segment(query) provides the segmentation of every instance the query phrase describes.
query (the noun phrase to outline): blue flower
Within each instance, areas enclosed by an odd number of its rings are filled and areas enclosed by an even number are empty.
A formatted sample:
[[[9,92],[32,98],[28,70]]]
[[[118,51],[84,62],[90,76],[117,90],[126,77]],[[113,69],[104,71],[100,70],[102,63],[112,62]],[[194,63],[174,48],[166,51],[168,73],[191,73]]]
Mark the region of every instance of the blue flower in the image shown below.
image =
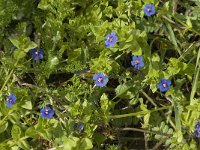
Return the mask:
[[[84,123],[80,122],[76,123],[75,123],[74,127],[75,131],[80,133],[84,131],[84,125],[85,127]]]
[[[29,52],[33,57],[34,61],[37,61],[39,59],[43,59],[42,49],[40,48],[41,49],[35,48],[33,50],[32,48]]]
[[[170,89],[171,81],[170,80],[166,80],[164,77],[163,79],[160,79],[162,80],[158,83],[157,88],[159,88],[161,92],[164,92],[169,90]]]
[[[118,39],[118,38],[115,32],[113,32],[111,33],[106,35],[106,39],[105,42],[106,48],[108,48],[114,46],[115,44]]]
[[[54,114],[54,110],[53,110],[48,106],[44,107],[44,108],[40,110],[41,116],[42,118],[46,118],[51,119],[52,118]]]
[[[146,4],[144,8],[144,13],[147,14],[145,15],[149,17],[150,16],[154,15],[156,13],[155,10],[155,6],[151,4]]]
[[[200,136],[200,122],[199,122],[195,125],[195,129],[194,133],[195,137],[199,138]]]
[[[135,69],[139,69],[144,66],[144,64],[142,56],[133,56],[132,59],[131,64]]]
[[[12,94],[8,97],[7,102],[7,106],[10,107],[14,105],[16,101],[16,96],[13,94]]]
[[[97,73],[99,74],[95,74],[93,77],[93,78],[95,81],[95,85],[98,86],[103,87],[107,84],[108,80],[108,77],[103,75],[102,73]]]

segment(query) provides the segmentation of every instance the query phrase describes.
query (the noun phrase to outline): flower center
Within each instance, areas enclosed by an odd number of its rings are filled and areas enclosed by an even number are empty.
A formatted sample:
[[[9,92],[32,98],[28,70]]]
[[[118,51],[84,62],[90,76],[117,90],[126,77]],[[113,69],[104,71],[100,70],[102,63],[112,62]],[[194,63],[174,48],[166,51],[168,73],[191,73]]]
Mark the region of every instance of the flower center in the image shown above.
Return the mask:
[[[35,54],[38,55],[38,51],[36,51]]]
[[[103,80],[102,76],[101,78],[100,76],[98,79],[98,82],[102,82]]]
[[[108,41],[111,42],[113,41],[113,38],[112,37],[108,37]]]
[[[162,84],[164,88],[167,86],[166,83],[164,83]]]
[[[45,114],[48,114],[49,112],[49,110],[47,108],[45,111]]]
[[[153,10],[150,8],[148,8],[147,11],[150,12]]]
[[[139,64],[139,60],[137,58],[134,62],[134,64]]]
[[[14,101],[11,99],[12,98],[8,99],[9,103],[12,103]]]

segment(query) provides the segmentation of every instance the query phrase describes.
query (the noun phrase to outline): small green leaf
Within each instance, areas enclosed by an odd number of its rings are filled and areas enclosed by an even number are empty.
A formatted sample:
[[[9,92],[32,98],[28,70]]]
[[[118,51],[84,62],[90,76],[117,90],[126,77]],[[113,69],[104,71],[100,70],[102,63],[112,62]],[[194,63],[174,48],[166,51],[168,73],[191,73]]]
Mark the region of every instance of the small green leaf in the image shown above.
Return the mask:
[[[24,104],[20,107],[26,108],[24,109],[32,110],[32,105],[31,101],[26,101],[25,104]]]
[[[70,137],[65,140],[64,141],[64,149],[71,150],[75,150],[73,149],[77,147],[79,143],[77,143],[81,140],[79,138],[75,137]]]
[[[37,44],[31,41],[29,40],[31,39],[26,39],[28,40],[26,44],[25,46],[24,44],[23,51],[26,52],[27,52],[32,49],[37,47]]]
[[[13,45],[19,49],[20,45],[20,44],[19,40],[16,39],[12,37],[9,38],[9,39]]]
[[[86,138],[83,138],[81,141],[79,148],[80,149],[84,150],[88,150],[92,149],[93,145],[90,139]]]
[[[30,147],[27,141],[23,140],[19,140],[17,143],[18,146],[24,150],[30,150]]]
[[[2,133],[6,130],[8,126],[8,122],[4,121],[1,123],[0,129],[0,133]]]
[[[37,132],[34,127],[30,127],[25,131],[25,135],[29,137],[35,138],[35,139],[39,138],[39,134],[38,136]]]
[[[49,67],[52,68],[54,68],[59,62],[58,58],[56,57],[55,57],[51,59],[51,62]]]
[[[14,58],[18,60],[24,58],[26,55],[27,54],[23,51],[19,49],[18,49],[14,51]]]
[[[188,28],[192,28],[192,24],[190,18],[188,16],[186,23]]]
[[[115,88],[116,96],[112,99],[116,99],[114,98],[119,97],[127,92],[133,85],[122,84],[122,85],[117,86],[116,90]]]
[[[11,133],[12,134],[12,138],[16,140],[20,139],[21,134],[21,130],[19,126],[15,125],[13,125]]]

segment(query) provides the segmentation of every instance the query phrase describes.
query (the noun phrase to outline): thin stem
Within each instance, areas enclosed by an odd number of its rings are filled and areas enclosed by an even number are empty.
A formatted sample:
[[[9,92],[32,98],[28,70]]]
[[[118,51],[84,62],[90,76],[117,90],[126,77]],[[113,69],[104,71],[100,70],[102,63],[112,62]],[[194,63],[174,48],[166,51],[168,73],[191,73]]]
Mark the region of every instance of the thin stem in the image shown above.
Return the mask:
[[[179,19],[177,17],[173,16],[174,19],[182,25],[188,29],[188,30],[193,32],[197,34],[198,35],[200,35],[200,33],[194,29],[190,28],[187,27],[187,24],[186,24]]]
[[[162,140],[154,146],[151,150],[157,150],[165,141],[166,139],[167,141],[167,138]]]
[[[2,125],[7,118],[14,110],[10,110],[12,111],[9,111],[7,115],[0,121],[0,126],[2,126]]]
[[[148,142],[146,137],[144,132],[144,136],[145,146],[145,150],[149,150],[148,146]]]
[[[122,128],[118,130],[125,131],[135,131],[142,132],[148,134],[156,134],[169,137],[173,136],[170,134],[162,133],[157,131],[153,131],[141,129],[135,128]]]
[[[181,51],[177,43],[176,37],[172,28],[170,24],[167,23],[166,26],[169,32],[170,38],[171,41],[174,46],[181,57]]]
[[[154,112],[162,110],[171,108],[171,106],[166,106],[164,107],[158,108],[154,110],[143,111],[132,113],[127,114],[117,115],[109,116],[110,119],[114,119],[128,117],[134,116],[143,115]]]
[[[153,101],[154,100],[150,97],[142,90],[142,94],[146,97],[149,102],[156,107],[157,107],[157,104]]]
[[[19,59],[17,59],[17,60],[9,74],[6,79],[4,83],[1,88],[0,93],[2,93],[2,92],[5,87],[7,83],[14,71],[14,70],[18,63]]]

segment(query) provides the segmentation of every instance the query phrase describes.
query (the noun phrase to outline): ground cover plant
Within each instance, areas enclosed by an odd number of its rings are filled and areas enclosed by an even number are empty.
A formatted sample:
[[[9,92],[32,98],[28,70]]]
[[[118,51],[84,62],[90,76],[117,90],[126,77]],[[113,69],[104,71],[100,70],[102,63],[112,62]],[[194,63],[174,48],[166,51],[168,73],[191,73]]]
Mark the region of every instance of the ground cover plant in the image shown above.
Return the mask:
[[[0,0],[0,7],[0,96],[0,150],[31,150],[48,150],[87,150],[91,149],[98,150],[139,150],[148,149],[155,150],[160,149],[187,150],[200,149],[199,143],[200,131],[200,82],[199,78],[200,62],[200,15],[200,0],[67,0]]]

